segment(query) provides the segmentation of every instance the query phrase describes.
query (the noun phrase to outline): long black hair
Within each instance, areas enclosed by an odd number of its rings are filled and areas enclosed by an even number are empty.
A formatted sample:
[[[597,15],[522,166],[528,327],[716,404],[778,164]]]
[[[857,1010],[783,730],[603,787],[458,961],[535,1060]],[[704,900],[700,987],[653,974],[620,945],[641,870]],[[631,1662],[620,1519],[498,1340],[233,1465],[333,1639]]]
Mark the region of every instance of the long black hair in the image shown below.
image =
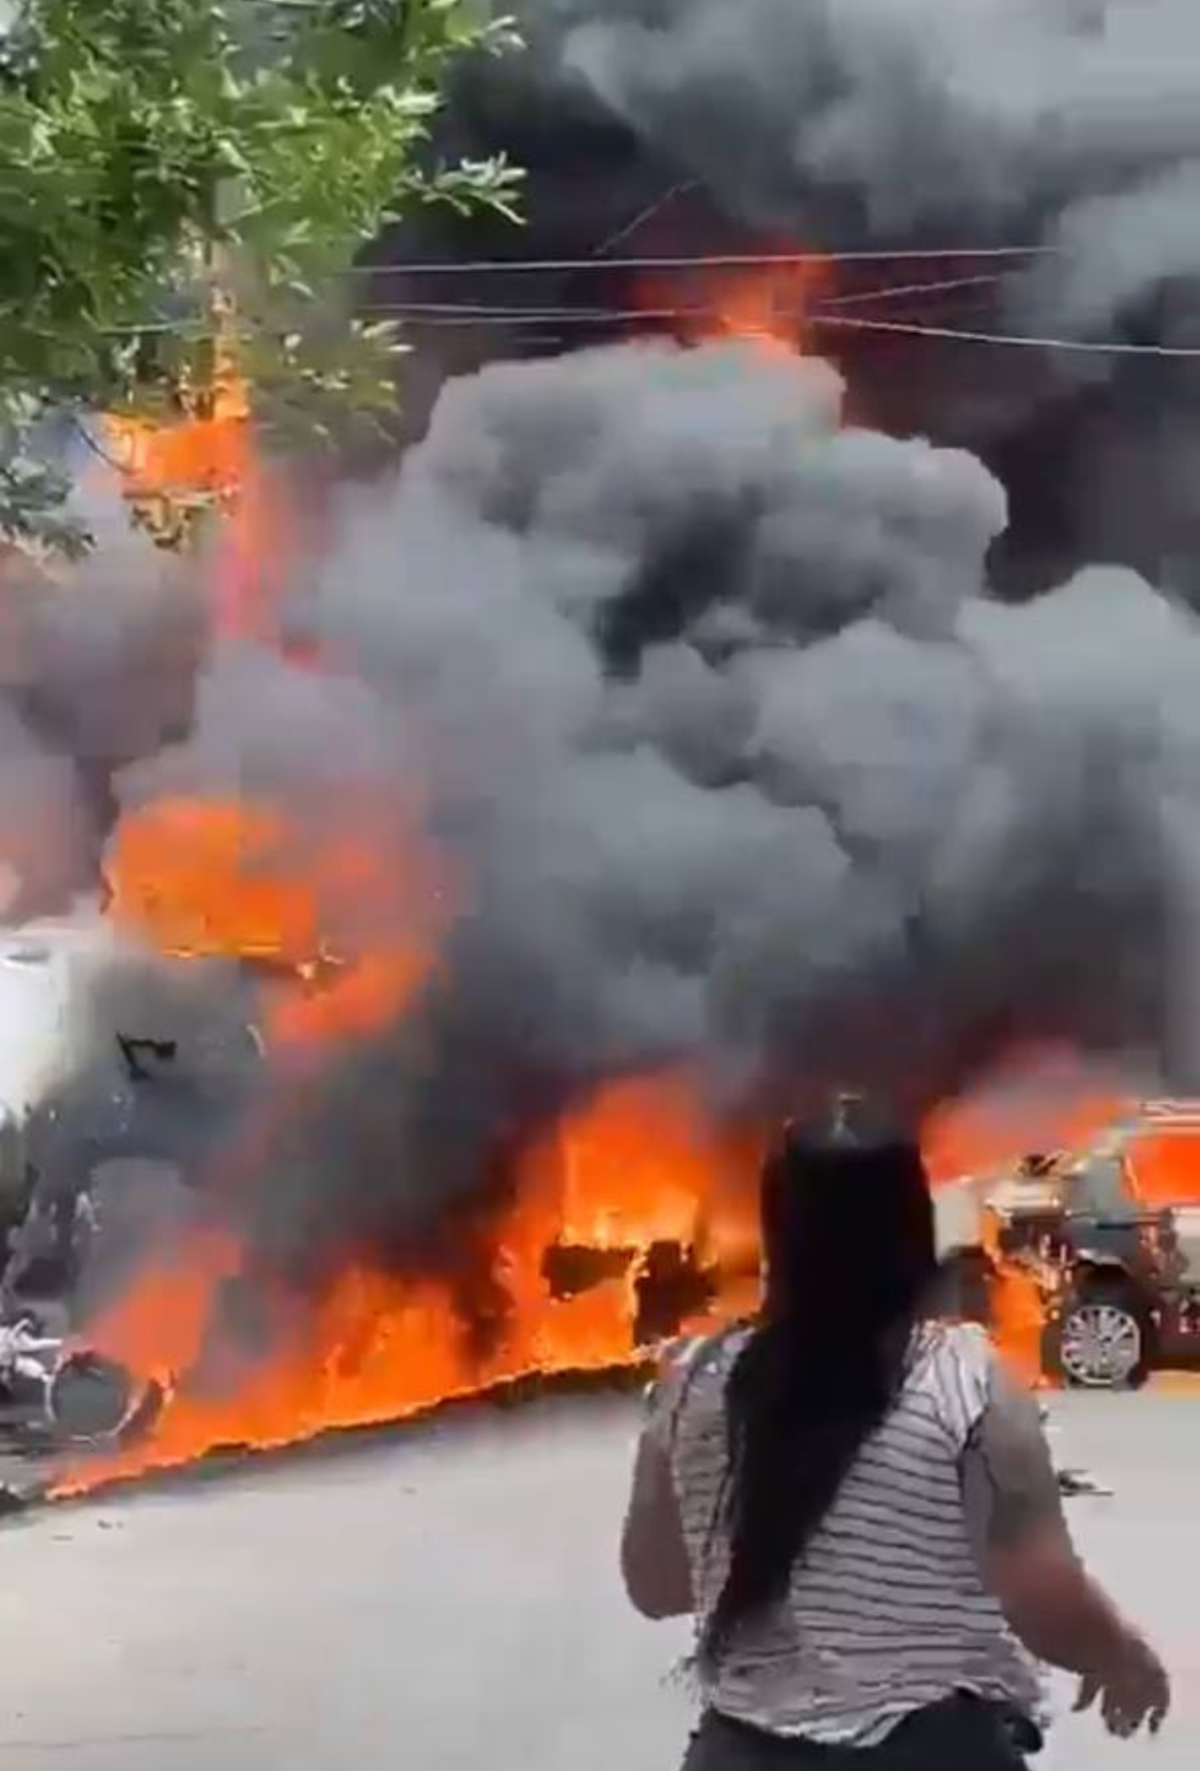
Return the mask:
[[[700,1640],[701,1662],[713,1668],[740,1622],[785,1594],[794,1566],[831,1505],[860,1448],[889,1411],[902,1385],[914,1327],[937,1272],[933,1207],[926,1172],[915,1142],[840,1120],[829,1129],[790,1128],[763,1168],[760,1205],[767,1285],[762,1315],[732,1369],[726,1392],[728,1476],[721,1505],[731,1547],[727,1578]]]

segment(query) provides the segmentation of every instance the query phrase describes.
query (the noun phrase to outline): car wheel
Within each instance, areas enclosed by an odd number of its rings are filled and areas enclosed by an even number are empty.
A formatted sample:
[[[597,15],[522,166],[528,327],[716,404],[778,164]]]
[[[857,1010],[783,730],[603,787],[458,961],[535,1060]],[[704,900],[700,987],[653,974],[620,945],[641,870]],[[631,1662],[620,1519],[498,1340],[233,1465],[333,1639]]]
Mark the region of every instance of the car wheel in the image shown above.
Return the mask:
[[[1048,1331],[1047,1362],[1050,1372],[1072,1387],[1095,1389],[1126,1389],[1139,1387],[1147,1378],[1151,1363],[1151,1322],[1135,1290],[1125,1283],[1117,1282],[1086,1285],[1066,1300],[1061,1314]]]

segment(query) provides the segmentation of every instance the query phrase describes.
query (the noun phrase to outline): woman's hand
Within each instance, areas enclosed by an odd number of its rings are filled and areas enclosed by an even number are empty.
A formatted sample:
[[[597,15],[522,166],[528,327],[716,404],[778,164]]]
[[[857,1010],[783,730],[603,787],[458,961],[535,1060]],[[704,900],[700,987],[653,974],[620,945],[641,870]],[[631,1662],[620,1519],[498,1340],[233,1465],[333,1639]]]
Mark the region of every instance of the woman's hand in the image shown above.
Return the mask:
[[[1146,1723],[1152,1735],[1157,1733],[1169,1710],[1171,1698],[1170,1679],[1162,1663],[1146,1641],[1134,1631],[1126,1631],[1112,1664],[1102,1672],[1083,1675],[1074,1709],[1078,1712],[1090,1709],[1099,1698],[1101,1715],[1108,1732],[1120,1738],[1132,1737]]]

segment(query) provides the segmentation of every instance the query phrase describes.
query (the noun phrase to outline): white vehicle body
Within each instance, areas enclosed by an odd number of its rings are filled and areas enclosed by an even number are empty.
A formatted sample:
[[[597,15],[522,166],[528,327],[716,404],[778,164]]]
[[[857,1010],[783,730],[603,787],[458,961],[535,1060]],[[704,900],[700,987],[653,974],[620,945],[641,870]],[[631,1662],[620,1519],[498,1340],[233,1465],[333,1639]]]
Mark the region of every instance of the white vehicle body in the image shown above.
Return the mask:
[[[105,918],[97,910],[86,910],[69,919],[50,919],[0,931],[0,1105],[10,1113],[21,1114],[71,1070],[89,1026],[89,984],[127,950]]]

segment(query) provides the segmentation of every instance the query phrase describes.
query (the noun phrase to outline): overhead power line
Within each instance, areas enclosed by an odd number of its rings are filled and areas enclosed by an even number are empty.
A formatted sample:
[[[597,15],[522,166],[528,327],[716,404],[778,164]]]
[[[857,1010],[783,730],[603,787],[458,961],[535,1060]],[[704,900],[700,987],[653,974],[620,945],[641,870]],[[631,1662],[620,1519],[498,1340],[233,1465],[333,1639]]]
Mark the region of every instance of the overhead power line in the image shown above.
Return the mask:
[[[1047,351],[1189,360],[1200,358],[1200,348],[1119,340],[1081,339],[991,331],[951,325],[868,317],[829,311],[830,304],[815,308],[775,309],[772,317],[780,322],[794,319],[798,330],[821,327],[898,335],[929,340]],[[386,317],[421,328],[550,325],[568,327],[684,323],[719,325],[723,318],[720,309],[667,307],[615,308],[515,307],[441,303],[375,304],[368,310],[373,317]],[[769,335],[770,327],[746,328],[747,335]]]
[[[1090,340],[976,330],[944,325],[938,325],[817,312],[809,316],[809,324],[857,330],[898,334],[935,340],[1063,352],[1136,356],[1175,359],[1200,359],[1200,346],[1179,346],[1118,340]]]
[[[959,323],[848,313],[848,307],[949,295],[999,284],[1004,272],[993,270],[969,275],[895,283],[821,297],[805,304],[772,306],[769,319],[780,324],[794,322],[798,330],[828,328],[940,342],[1063,353],[1183,360],[1200,359],[1200,347],[1111,339],[1087,339],[976,328]],[[518,331],[551,328],[545,342],[555,342],[555,329],[686,325],[719,327],[725,317],[719,305],[625,305],[457,301],[381,300],[359,304],[365,317],[392,320],[415,329],[502,327]],[[538,260],[385,267],[392,271],[478,273],[495,270],[595,269],[600,266],[675,269],[699,267],[766,268],[853,262],[865,264],[920,260],[1007,260],[1050,251],[1042,246],[832,254],[753,254],[622,260]],[[153,322],[118,329],[131,335],[195,331],[195,320]],[[771,325],[765,325],[753,330],[769,336]],[[971,303],[963,318],[979,308]]]
[[[395,313],[413,317],[448,315],[503,319],[525,317],[574,319],[582,323],[645,319],[704,319],[717,317],[722,310],[709,304],[694,306],[625,306],[538,303],[527,305],[499,302],[478,302],[405,300],[364,304],[363,311],[373,313]],[[779,304],[771,310],[782,319],[801,319],[831,309],[908,297],[943,294],[992,285],[998,281],[994,273],[892,285],[827,297],[805,306]]]
[[[980,274],[928,281],[922,281],[876,287],[822,298],[813,305],[822,311],[867,303],[916,296],[944,294],[983,286],[994,287],[1000,280],[1000,275],[994,271]]]
[[[824,265],[979,260],[1015,260],[1028,257],[1054,255],[1059,249],[1044,245],[970,248],[963,247],[782,253],[713,253],[655,257],[612,258],[606,257],[414,262],[354,266],[350,274],[363,275],[445,276],[505,273],[685,270],[693,269],[816,268]]]

